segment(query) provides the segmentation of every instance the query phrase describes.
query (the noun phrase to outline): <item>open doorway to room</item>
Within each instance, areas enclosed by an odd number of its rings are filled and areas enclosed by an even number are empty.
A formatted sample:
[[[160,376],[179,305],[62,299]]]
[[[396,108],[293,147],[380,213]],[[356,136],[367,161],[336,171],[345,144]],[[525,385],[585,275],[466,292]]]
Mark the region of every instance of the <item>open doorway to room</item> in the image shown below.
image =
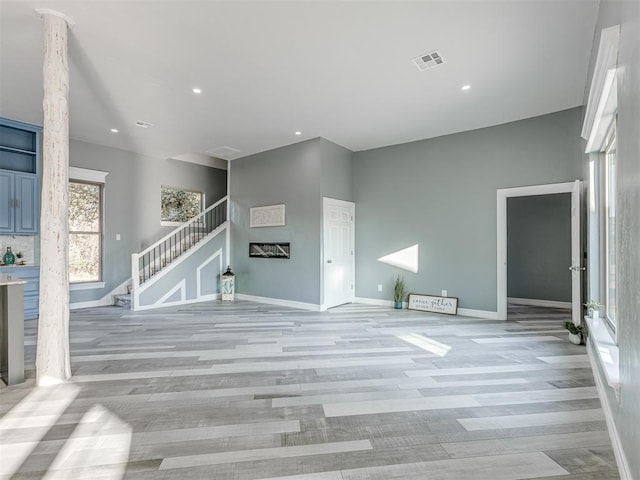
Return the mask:
[[[539,230],[553,228],[553,225],[538,226],[538,231],[521,232],[521,240],[528,236],[533,238],[527,238],[524,251],[519,252],[513,244],[516,239],[512,238],[512,261],[517,263],[510,268],[513,277],[516,268],[528,268],[530,276],[535,271],[537,293],[533,294],[531,289],[526,296],[550,296],[548,285],[541,285],[545,280],[545,276],[556,275],[561,279],[561,268],[570,273],[571,296],[570,305],[572,322],[579,324],[582,311],[581,305],[582,297],[582,253],[580,221],[581,217],[581,196],[582,182],[578,180],[572,182],[501,189],[497,191],[497,318],[506,321],[508,295],[512,298],[525,298],[525,300],[536,300],[523,297],[522,284],[527,282],[526,271],[519,287],[517,278],[509,285],[508,230],[508,199],[524,199],[511,204],[513,208],[522,210],[535,208],[536,199],[527,202],[527,198],[541,197],[537,204],[553,204],[554,200],[549,196],[555,196],[562,202],[562,194],[569,194],[570,244],[570,258],[557,256],[546,260],[547,265],[551,262],[557,262],[553,272],[541,268],[545,263],[542,258],[533,258],[538,243],[543,242],[544,235]],[[554,305],[566,306],[565,300],[557,300],[553,298],[544,300],[563,303]],[[542,211],[535,215],[540,218],[542,223],[546,222]],[[527,227],[527,219],[523,217],[519,223]],[[551,248],[545,239],[546,249]],[[546,303],[546,308],[555,304]],[[558,214],[559,223],[563,215]],[[515,255],[522,257],[516,261]],[[558,222],[555,228],[561,228]],[[511,294],[507,293],[511,286]],[[545,308],[545,304],[537,304]],[[531,217],[531,224],[535,220]],[[512,230],[512,236],[516,235]],[[567,311],[565,318],[569,316]],[[547,219],[547,223],[552,223]]]
[[[567,268],[571,263],[571,193],[558,193],[554,194],[511,197],[507,199],[507,319],[509,320],[568,319],[570,315],[572,290],[571,285],[571,271]]]

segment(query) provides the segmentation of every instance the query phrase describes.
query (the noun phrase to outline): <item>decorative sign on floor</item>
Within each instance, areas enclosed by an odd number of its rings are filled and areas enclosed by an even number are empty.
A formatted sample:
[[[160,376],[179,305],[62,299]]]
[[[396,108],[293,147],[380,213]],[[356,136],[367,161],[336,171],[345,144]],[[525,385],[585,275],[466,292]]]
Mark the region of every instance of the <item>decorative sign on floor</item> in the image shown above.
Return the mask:
[[[279,258],[290,259],[290,242],[285,243],[249,243],[249,256],[259,258]]]
[[[454,297],[446,297],[415,294],[409,294],[408,309],[446,314],[453,315],[457,315],[458,298]]]

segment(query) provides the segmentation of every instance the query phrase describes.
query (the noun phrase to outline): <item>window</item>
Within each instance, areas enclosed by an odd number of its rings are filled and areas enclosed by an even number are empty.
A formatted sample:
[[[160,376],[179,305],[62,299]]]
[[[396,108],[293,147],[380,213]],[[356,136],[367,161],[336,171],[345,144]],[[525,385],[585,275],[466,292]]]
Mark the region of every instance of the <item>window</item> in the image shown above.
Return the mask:
[[[616,200],[616,139],[615,122],[604,152],[604,193],[603,197],[604,203],[604,257],[605,261],[604,278],[604,292],[606,317],[611,326],[615,331],[616,325]]]
[[[198,191],[182,189],[168,186],[161,186],[161,224],[167,226],[176,226],[189,220],[202,212],[204,203],[204,193]]]
[[[69,283],[100,282],[102,277],[102,199],[103,184],[93,183],[83,181],[71,180],[69,184]]]

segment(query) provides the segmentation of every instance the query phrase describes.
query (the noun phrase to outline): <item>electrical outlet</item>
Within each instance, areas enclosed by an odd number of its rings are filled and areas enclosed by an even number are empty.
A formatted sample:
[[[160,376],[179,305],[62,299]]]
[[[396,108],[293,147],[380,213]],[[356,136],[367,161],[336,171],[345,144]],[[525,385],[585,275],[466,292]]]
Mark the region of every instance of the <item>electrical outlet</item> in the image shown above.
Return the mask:
[[[116,241],[120,241],[121,240],[121,236],[118,232],[115,236],[116,237]]]
[[[383,288],[382,284],[378,284],[378,292],[382,292],[382,286]]]
[[[445,297],[449,296],[447,294],[447,290],[442,290],[442,295],[440,296]]]

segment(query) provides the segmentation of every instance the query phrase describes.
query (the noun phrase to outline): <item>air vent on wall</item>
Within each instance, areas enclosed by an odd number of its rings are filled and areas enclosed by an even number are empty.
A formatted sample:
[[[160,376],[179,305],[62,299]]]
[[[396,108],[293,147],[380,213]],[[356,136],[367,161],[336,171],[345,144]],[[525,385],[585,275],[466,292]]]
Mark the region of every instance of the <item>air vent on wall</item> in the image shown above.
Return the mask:
[[[215,147],[204,152],[208,155],[219,158],[228,160],[236,156],[242,151],[228,146],[222,146],[220,147]]]
[[[136,121],[135,125],[142,128],[149,128],[153,126],[151,123],[143,121]]]
[[[421,55],[417,57],[412,60],[419,70],[422,71],[436,67],[445,63],[439,51],[434,51],[429,53]]]

